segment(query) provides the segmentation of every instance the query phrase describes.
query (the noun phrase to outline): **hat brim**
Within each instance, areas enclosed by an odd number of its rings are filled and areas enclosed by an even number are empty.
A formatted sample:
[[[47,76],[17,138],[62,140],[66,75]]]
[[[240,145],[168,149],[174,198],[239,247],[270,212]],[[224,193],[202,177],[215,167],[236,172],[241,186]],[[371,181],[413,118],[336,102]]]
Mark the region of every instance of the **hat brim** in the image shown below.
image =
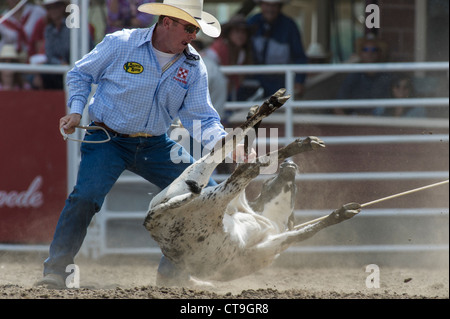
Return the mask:
[[[179,8],[174,6],[161,3],[147,3],[139,6],[138,9],[141,12],[159,16],[163,15],[178,18],[188,22],[199,27],[202,31],[202,32],[211,37],[216,38],[220,36],[221,31],[221,27],[219,21],[212,15],[206,12],[202,12],[202,17],[194,17],[187,12]]]
[[[202,12],[202,17],[198,21],[203,32],[207,35],[211,37],[216,38],[220,36],[221,32],[221,26],[219,21],[212,15],[206,12]]]

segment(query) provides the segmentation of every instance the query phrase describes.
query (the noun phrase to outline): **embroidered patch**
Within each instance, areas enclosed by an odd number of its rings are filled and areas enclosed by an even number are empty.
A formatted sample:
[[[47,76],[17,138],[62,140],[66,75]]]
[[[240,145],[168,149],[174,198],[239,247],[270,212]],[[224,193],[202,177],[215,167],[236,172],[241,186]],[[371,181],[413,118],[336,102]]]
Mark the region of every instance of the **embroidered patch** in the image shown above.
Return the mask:
[[[124,69],[127,73],[134,74],[139,74],[143,72],[144,68],[142,65],[136,62],[128,62],[123,65]]]
[[[177,72],[177,74],[175,78],[174,79],[181,82],[185,84],[187,83],[187,78],[189,71],[190,70],[185,69],[181,67],[180,67]]]

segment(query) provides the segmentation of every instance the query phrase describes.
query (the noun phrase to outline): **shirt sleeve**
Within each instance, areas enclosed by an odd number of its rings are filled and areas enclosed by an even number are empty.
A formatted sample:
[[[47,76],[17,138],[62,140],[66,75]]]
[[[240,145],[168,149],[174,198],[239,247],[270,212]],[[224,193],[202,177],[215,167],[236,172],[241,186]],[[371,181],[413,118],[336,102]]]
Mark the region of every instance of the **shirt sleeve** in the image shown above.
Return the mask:
[[[183,125],[194,139],[202,143],[203,146],[208,149],[213,149],[216,142],[226,135],[226,133],[220,121],[220,118],[213,106],[209,95],[206,68],[202,60],[201,65],[201,69],[199,78],[193,82],[188,91],[183,104],[179,111],[179,118]]]
[[[69,92],[68,106],[71,110],[70,113],[77,113],[82,114],[91,90],[91,84],[97,84],[108,66],[112,62],[114,55],[114,43],[112,35],[107,35],[102,42],[97,45],[94,49],[80,60],[76,62],[72,70],[69,71],[67,75],[67,84]]]

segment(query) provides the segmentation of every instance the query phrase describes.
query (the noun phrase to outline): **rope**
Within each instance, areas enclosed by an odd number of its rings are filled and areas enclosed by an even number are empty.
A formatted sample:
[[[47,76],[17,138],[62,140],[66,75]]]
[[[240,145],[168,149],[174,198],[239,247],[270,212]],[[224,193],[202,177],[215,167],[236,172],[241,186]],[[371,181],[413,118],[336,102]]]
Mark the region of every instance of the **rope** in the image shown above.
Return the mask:
[[[438,186],[449,183],[449,180],[445,180],[447,181],[444,181],[425,186],[407,191],[393,195],[389,196],[363,204],[362,203],[361,208],[362,208],[378,203],[391,199],[399,197],[413,193],[420,191]],[[295,229],[299,229],[299,228],[319,222],[329,216],[327,215],[326,215],[304,223],[295,226]]]
[[[78,142],[85,143],[96,144],[109,142],[111,139],[111,138],[108,132],[105,128],[97,126],[76,126],[76,128],[87,130],[103,130],[107,136],[107,138],[106,140],[98,141],[91,141],[81,140],[74,138],[69,137],[64,131],[65,130],[61,127],[60,131],[65,141],[70,140]]]
[[[381,202],[391,199],[399,197],[413,193],[427,189],[449,183],[449,180],[445,180],[447,181],[444,181],[425,186],[411,190],[407,191],[397,194],[389,196],[376,200],[366,203],[361,205],[362,208],[365,207]]]

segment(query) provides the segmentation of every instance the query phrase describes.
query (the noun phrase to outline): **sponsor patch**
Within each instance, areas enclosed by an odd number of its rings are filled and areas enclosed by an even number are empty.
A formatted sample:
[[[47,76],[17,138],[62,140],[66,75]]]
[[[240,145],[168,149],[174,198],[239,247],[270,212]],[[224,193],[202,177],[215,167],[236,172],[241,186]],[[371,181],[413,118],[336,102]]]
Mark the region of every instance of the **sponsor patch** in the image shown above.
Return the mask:
[[[136,62],[128,62],[123,65],[124,69],[127,73],[134,74],[139,74],[143,72],[144,68],[142,65]]]
[[[177,74],[175,78],[174,79],[181,82],[185,84],[187,83],[187,78],[189,71],[190,70],[185,69],[181,67],[180,67],[177,72]]]

